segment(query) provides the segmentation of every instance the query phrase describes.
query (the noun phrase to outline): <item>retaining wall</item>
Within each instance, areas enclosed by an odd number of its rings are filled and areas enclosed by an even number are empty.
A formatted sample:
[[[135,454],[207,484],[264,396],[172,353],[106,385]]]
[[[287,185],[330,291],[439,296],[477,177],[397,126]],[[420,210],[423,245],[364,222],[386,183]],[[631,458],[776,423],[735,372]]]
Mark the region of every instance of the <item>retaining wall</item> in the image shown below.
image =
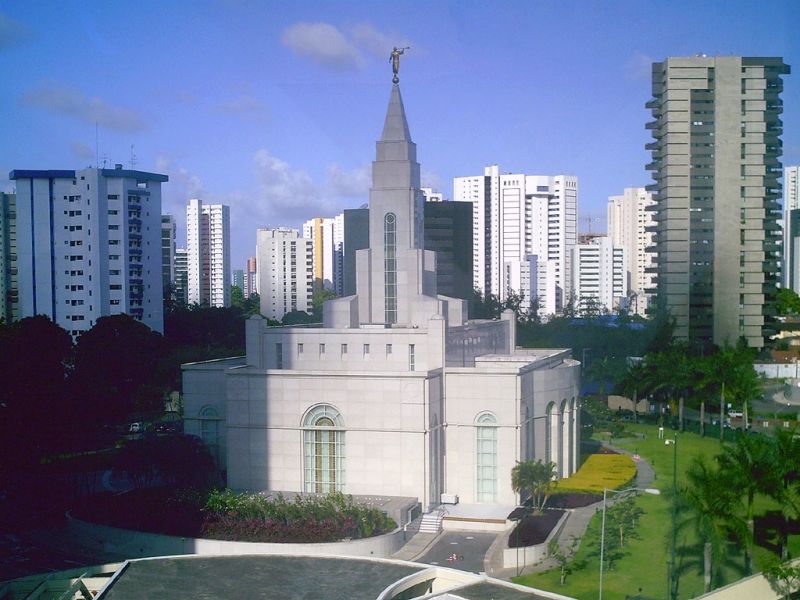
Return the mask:
[[[513,568],[517,566],[527,566],[537,563],[547,557],[549,543],[559,535],[571,511],[565,511],[564,513],[543,543],[531,546],[516,548],[508,548],[507,537],[505,543],[505,547],[503,551],[503,568]],[[509,536],[513,534],[513,530],[509,532]]]
[[[237,555],[258,554],[313,555],[319,554],[387,558],[400,549],[405,541],[405,533],[401,527],[387,534],[362,539],[325,543],[258,543],[179,537],[122,529],[83,521],[68,515],[68,529],[76,540],[80,540],[80,545],[91,550],[122,555],[129,558],[191,554],[206,555]]]

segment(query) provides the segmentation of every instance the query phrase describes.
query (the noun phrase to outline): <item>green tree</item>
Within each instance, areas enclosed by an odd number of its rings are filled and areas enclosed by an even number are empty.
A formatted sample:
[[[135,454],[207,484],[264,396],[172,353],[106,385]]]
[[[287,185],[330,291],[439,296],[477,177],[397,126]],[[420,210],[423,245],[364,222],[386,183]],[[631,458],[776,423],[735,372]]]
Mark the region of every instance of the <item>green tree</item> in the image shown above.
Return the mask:
[[[67,377],[71,369],[72,340],[68,333],[45,316],[40,315],[23,319],[0,327],[0,431],[0,490],[12,480],[12,474],[20,474],[39,464],[46,454],[70,446],[74,434],[79,428],[81,415],[71,409]]]
[[[616,532],[620,548],[624,548],[627,541],[638,536],[636,529],[639,517],[645,512],[636,504],[634,497],[628,497],[615,502],[612,506],[607,509],[607,520],[609,523],[607,526],[610,530]]]
[[[776,307],[779,315],[783,315],[796,314],[800,313],[800,296],[793,290],[789,288],[781,288],[777,293],[776,299],[777,303]]]
[[[617,382],[622,380],[625,374],[626,368],[624,357],[616,357],[606,354],[600,358],[592,361],[585,372],[586,378],[599,386],[599,394],[606,403],[608,386],[614,388]]]
[[[512,468],[511,477],[512,488],[514,492],[518,493],[522,496],[526,495],[531,499],[533,510],[538,513],[542,512],[549,497],[556,471],[555,463],[538,461],[519,462]]]
[[[242,307],[245,301],[243,289],[236,285],[231,285],[231,305],[237,307]]]
[[[725,484],[732,490],[737,490],[740,495],[744,497],[747,530],[748,534],[744,544],[745,556],[745,570],[747,574],[752,573],[752,558],[751,547],[754,536],[754,504],[756,495],[763,492],[772,493],[778,486],[775,470],[772,466],[770,440],[763,436],[754,436],[744,433],[739,433],[734,444],[723,447],[723,452],[716,457],[720,472]]]
[[[322,322],[323,318],[323,306],[326,301],[336,298],[336,293],[332,290],[324,288],[314,291],[312,298],[312,315],[314,322]]]
[[[725,549],[731,535],[740,540],[749,540],[749,531],[745,522],[738,514],[740,503],[736,490],[730,487],[727,477],[718,469],[709,464],[703,456],[695,458],[686,471],[687,484],[680,488],[678,500],[680,510],[677,511],[681,518],[677,524],[678,531],[692,536],[696,535],[700,538],[702,550],[702,562],[704,577],[704,591],[708,592],[720,583],[720,567],[723,561],[729,554]]]
[[[167,382],[160,378],[160,365],[165,350],[162,336],[128,315],[120,314],[99,318],[94,327],[81,335],[75,349],[75,365],[74,380],[86,418],[104,423],[121,423],[137,412],[159,411],[163,409],[163,399]]]
[[[570,539],[570,546],[565,550],[562,549],[557,538],[552,538],[548,545],[548,556],[554,559],[558,565],[559,569],[559,582],[562,586],[565,584],[567,576],[577,570],[585,568],[585,560],[572,560],[580,543],[580,538],[573,535]]]

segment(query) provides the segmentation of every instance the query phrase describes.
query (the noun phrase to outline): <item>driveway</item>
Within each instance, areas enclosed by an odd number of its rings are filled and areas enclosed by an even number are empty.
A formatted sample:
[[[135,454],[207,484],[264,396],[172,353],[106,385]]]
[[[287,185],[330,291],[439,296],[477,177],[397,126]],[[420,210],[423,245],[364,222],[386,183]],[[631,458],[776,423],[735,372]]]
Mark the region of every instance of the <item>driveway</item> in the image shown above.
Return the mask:
[[[496,537],[497,533],[467,532],[444,532],[436,541],[426,553],[415,561],[416,562],[458,569],[476,573],[484,572],[484,558],[489,548]]]

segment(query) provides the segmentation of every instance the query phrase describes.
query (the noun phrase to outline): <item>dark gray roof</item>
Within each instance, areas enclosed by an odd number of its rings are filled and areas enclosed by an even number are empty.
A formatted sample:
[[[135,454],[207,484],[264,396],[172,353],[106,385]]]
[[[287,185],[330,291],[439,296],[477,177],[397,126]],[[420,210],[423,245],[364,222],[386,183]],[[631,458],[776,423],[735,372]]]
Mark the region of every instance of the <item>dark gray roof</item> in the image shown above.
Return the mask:
[[[533,590],[527,591],[523,591],[491,582],[483,582],[444,592],[443,596],[447,594],[467,600],[550,600],[548,597],[537,594]]]
[[[394,582],[427,567],[423,564],[418,567],[350,558],[270,556],[230,556],[202,557],[196,556],[132,561],[104,593],[97,600],[153,600],[163,598],[173,600],[209,600],[213,599],[282,600],[293,598],[308,600],[375,600],[382,591]]]

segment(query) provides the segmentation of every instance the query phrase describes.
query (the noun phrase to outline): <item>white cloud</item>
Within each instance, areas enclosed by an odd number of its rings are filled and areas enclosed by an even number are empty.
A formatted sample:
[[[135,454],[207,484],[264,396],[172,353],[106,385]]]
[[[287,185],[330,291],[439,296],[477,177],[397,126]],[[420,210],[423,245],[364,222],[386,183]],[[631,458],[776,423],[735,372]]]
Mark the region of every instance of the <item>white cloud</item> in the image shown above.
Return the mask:
[[[637,51],[636,51],[626,63],[626,73],[629,79],[640,80],[649,80],[652,72],[652,65],[655,61],[652,57]]]
[[[219,111],[227,113],[260,120],[266,119],[267,115],[267,111],[266,107],[261,101],[254,97],[249,95],[244,94],[232,99],[219,104],[217,107]]]
[[[369,165],[365,165],[361,167],[348,171],[343,169],[338,163],[333,163],[328,166],[326,173],[327,178],[326,185],[332,195],[346,198],[365,197],[368,195],[371,184],[371,171]]]
[[[296,54],[323,66],[339,69],[356,69],[362,65],[363,59],[360,52],[346,37],[341,31],[332,25],[320,22],[316,23],[299,22],[290,26],[283,32],[282,43]]]
[[[73,153],[80,158],[85,159],[96,159],[96,154],[95,150],[88,145],[80,141],[73,141],[70,146]]]
[[[449,196],[449,191],[442,188],[442,179],[437,173],[422,166],[420,177],[422,187],[429,187],[436,191],[445,193],[445,197]]]
[[[360,23],[350,28],[350,33],[354,43],[377,58],[388,60],[390,53],[395,46],[400,47],[404,47],[411,46],[410,40],[398,34],[381,32],[369,23]]]
[[[20,98],[20,103],[24,106],[40,108],[53,114],[71,117],[89,123],[96,123],[105,128],[124,132],[138,131],[144,129],[144,123],[139,113],[133,110],[109,105],[99,97],[90,97],[75,89],[64,86],[60,86],[51,82],[46,82],[36,89],[23,94]]]

